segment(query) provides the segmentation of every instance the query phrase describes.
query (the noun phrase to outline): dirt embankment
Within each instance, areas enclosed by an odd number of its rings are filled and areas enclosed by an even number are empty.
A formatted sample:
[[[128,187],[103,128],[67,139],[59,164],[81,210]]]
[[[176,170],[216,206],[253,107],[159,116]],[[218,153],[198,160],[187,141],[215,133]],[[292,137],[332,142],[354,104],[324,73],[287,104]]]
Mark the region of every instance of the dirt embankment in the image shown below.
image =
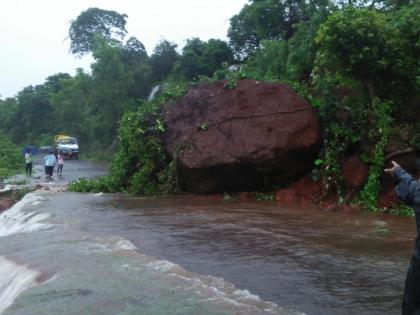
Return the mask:
[[[1,191],[0,194],[0,213],[10,208],[24,196],[26,192],[21,191],[17,190],[8,190],[6,191]]]
[[[10,208],[16,201],[15,199],[7,197],[0,195],[0,213]]]

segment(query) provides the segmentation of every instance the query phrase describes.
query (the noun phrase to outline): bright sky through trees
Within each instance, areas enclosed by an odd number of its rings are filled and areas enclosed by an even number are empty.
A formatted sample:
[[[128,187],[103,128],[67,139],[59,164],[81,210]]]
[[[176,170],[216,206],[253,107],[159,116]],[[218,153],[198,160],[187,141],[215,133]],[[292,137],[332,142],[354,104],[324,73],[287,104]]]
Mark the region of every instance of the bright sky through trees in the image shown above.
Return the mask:
[[[227,32],[230,18],[239,12],[248,1],[244,0],[141,0],[134,1],[124,0],[76,0],[68,1],[46,0],[35,1],[31,0],[0,0],[0,98],[12,97],[23,88],[29,85],[43,84],[45,77],[61,72],[66,72],[73,76],[76,68],[81,67],[89,71],[90,57],[77,59],[69,53],[69,41],[67,37],[71,19],[75,19],[81,12],[93,7],[124,13],[128,15],[126,28],[128,32],[127,37],[134,36],[143,43],[150,56],[154,47],[160,40],[165,39],[177,43],[181,49],[188,38],[197,37],[205,41],[211,38],[227,40]]]

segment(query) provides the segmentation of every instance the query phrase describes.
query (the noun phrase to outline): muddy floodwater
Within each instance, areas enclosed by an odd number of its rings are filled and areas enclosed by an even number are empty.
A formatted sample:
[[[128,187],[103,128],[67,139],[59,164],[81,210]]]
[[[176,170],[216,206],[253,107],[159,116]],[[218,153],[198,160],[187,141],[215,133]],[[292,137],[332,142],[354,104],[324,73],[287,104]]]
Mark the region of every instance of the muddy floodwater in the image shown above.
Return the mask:
[[[53,187],[67,180],[62,179],[51,185],[51,189],[32,192],[10,209],[0,215],[0,314],[312,314],[316,315],[355,314],[399,314],[405,275],[414,241],[415,229],[413,218],[396,217],[363,213],[340,213],[294,207],[286,207],[270,202],[223,202],[217,198],[189,196],[145,198],[105,194],[84,194],[54,191]],[[63,175],[72,170],[70,163],[74,166],[73,179],[78,169],[88,174],[99,174],[101,170],[89,173],[89,164],[72,161],[64,168]]]

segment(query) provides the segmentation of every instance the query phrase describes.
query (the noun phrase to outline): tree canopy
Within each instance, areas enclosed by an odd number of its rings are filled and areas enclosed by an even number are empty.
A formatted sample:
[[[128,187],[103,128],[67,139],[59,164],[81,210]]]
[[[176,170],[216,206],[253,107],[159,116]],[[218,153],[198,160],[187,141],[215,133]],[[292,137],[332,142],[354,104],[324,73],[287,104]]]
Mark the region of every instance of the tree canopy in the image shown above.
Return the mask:
[[[294,25],[302,21],[309,19],[309,10],[311,6],[318,3],[314,1],[308,2],[304,0],[252,0],[250,4],[244,6],[240,13],[232,17],[230,27],[228,31],[228,36],[236,56],[242,59],[248,56],[258,48],[262,40],[289,39],[295,33]]]
[[[187,43],[182,50],[182,54],[179,59],[178,72],[189,80],[196,78],[200,75],[208,76],[210,77],[217,69],[221,68],[224,62],[230,63],[233,62],[233,55],[232,51],[224,41],[216,39],[211,39],[206,42],[204,42],[198,38],[187,39]]]
[[[387,80],[401,73],[402,61],[403,56],[400,54],[402,43],[400,39],[399,29],[394,28],[387,21],[384,15],[381,13],[366,9],[356,9],[352,7],[348,7],[332,14],[324,24],[320,27],[316,39],[319,49],[317,55],[317,66],[330,73],[335,72],[341,73],[344,76],[349,76],[364,83],[369,90],[371,97],[376,97],[379,87],[387,84]]]
[[[153,53],[150,58],[150,63],[153,70],[152,78],[155,83],[159,82],[166,78],[172,71],[175,64],[179,60],[179,55],[176,50],[177,45],[166,40],[163,40],[155,46]]]
[[[127,33],[125,28],[127,15],[125,14],[120,14],[114,11],[100,9],[98,8],[89,8],[89,9],[81,13],[75,20],[71,21],[69,32],[70,44],[70,49],[71,53],[80,56],[91,52],[93,47],[96,36],[100,36],[109,42],[114,41],[121,41]]]

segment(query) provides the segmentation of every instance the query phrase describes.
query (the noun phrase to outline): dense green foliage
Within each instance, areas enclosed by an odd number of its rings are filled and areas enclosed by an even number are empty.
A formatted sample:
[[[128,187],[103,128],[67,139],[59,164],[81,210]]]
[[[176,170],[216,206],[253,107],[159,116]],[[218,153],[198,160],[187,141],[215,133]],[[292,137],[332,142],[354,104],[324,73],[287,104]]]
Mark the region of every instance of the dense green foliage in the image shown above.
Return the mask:
[[[172,73],[173,68],[175,64],[178,60],[179,56],[176,50],[177,45],[166,40],[163,40],[156,46],[150,59],[150,64],[153,72],[152,77],[153,82],[159,83]]]
[[[357,9],[350,7],[333,13],[325,23],[321,25],[316,40],[320,47],[317,53],[317,64],[319,71],[324,72],[319,75],[328,75],[335,72],[341,75],[361,82],[368,91],[370,97],[373,98],[377,96],[389,98],[395,87],[396,83],[401,84],[401,78],[404,74],[405,63],[401,48],[403,44],[398,28],[393,27],[386,19],[385,15],[375,11],[364,9]]]
[[[295,25],[301,21],[307,20],[315,6],[324,1],[317,0],[313,1],[297,0],[253,0],[251,4],[245,5],[239,14],[231,18],[231,24],[228,33],[232,47],[238,57],[243,58],[253,53],[259,47],[262,40],[272,39],[277,39],[286,40],[292,37],[295,32]]]
[[[346,155],[357,150],[365,157],[370,166],[369,179],[361,193],[361,204],[374,210],[380,186],[379,179],[384,167],[384,153],[392,126],[393,113],[390,104],[394,104],[394,112],[398,113],[406,108],[406,102],[418,99],[418,88],[410,73],[410,62],[404,48],[408,43],[400,33],[400,31],[386,14],[373,10],[347,7],[330,15],[326,22],[321,25],[315,39],[318,46],[315,62],[313,82],[317,92],[321,94],[322,102],[320,115],[325,127],[324,139],[325,143],[322,154],[326,161],[323,165],[324,186],[327,190],[331,187],[341,194],[343,188],[340,176],[340,166]],[[401,123],[396,114],[396,123]]]
[[[377,98],[373,102],[371,117],[373,117],[375,126],[377,127],[376,134],[377,141],[375,145],[373,153],[369,160],[370,164],[369,178],[360,194],[361,200],[361,204],[372,211],[377,211],[376,202],[377,204],[377,198],[380,188],[380,182],[379,178],[384,166],[385,160],[384,154],[386,145],[387,145],[391,130],[390,130],[392,121],[390,115],[393,106],[389,103],[380,102]]]
[[[143,102],[136,112],[126,112],[121,121],[119,129],[119,150],[113,158],[109,175],[97,180],[84,180],[70,184],[70,189],[74,191],[89,191],[93,192],[102,191],[110,192],[123,191],[133,194],[144,194],[148,195],[173,193],[177,190],[174,160],[163,150],[162,137],[165,130],[165,123],[161,116],[162,106],[171,102],[183,96],[186,90],[187,84],[171,84],[156,100]]]
[[[110,176],[120,187],[124,187],[128,192],[136,194],[166,194],[174,192],[176,188],[175,168],[173,159],[164,151],[162,143],[162,136],[165,131],[165,124],[161,115],[162,106],[183,96],[186,90],[186,85],[173,85],[169,87],[154,101],[146,102],[140,106],[138,112],[127,112],[124,116],[120,126],[119,132],[120,148],[115,157],[112,163]]]
[[[203,42],[198,38],[187,40],[187,44],[183,49],[182,54],[177,65],[176,72],[180,74],[184,77],[189,80],[197,79],[200,75],[211,76],[214,72],[220,68],[223,62],[232,63],[233,61],[233,53],[226,43],[220,40],[211,39],[207,42]]]
[[[24,159],[22,154],[20,151],[10,140],[4,133],[0,131],[0,180],[1,180],[9,176],[17,173],[23,169],[24,163]]]

